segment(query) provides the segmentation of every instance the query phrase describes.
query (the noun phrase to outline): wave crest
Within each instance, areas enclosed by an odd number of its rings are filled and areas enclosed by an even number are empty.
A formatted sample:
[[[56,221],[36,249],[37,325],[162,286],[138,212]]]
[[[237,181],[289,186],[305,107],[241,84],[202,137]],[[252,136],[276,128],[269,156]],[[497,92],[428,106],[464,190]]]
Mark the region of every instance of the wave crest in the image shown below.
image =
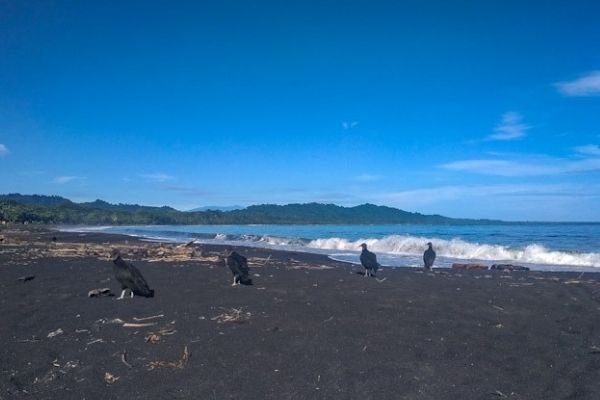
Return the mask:
[[[357,251],[361,243],[366,243],[371,251],[388,254],[407,256],[420,256],[426,248],[426,242],[432,242],[438,256],[462,260],[468,260],[520,262],[534,264],[563,265],[600,267],[600,253],[579,253],[559,251],[552,251],[539,244],[531,244],[521,248],[514,248],[506,246],[468,242],[457,238],[449,240],[443,240],[424,237],[393,235],[378,239],[368,238],[356,240],[337,238],[316,239],[309,242],[306,246],[315,249],[345,251]]]

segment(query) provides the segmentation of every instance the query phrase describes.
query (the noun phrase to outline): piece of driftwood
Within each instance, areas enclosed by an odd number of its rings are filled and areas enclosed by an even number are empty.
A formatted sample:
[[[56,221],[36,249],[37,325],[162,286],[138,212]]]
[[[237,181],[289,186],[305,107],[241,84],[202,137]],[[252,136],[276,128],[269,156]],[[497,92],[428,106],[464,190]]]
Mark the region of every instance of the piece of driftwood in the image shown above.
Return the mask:
[[[529,267],[519,266],[521,265],[505,264],[494,264],[489,268],[492,270],[513,271],[529,271],[530,269]]]
[[[89,291],[88,293],[88,297],[101,297],[114,296],[114,295],[109,288],[97,288],[99,289],[94,289]]]
[[[183,353],[181,357],[178,361],[152,361],[147,364],[148,369],[151,370],[158,368],[170,368],[181,369],[185,368],[190,358],[190,354],[186,345],[184,348]]]
[[[452,266],[453,269],[470,270],[489,270],[488,266],[482,264],[472,263],[453,263]]]

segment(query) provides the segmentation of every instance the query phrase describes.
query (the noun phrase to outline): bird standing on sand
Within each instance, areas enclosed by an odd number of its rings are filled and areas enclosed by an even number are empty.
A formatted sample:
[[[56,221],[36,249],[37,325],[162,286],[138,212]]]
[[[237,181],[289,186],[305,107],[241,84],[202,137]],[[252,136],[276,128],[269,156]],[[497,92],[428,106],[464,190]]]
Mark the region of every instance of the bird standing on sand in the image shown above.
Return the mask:
[[[229,268],[233,275],[233,281],[232,286],[235,286],[239,284],[252,285],[252,279],[248,278],[249,273],[249,269],[246,257],[243,256],[232,250],[229,255],[226,257],[225,262]]]
[[[114,270],[116,280],[121,284],[122,293],[118,299],[123,299],[128,288],[130,291],[130,297],[133,298],[134,294],[145,297],[154,297],[154,290],[150,289],[146,281],[139,270],[132,264],[122,259],[121,255],[118,249],[114,249],[111,254],[111,259],[113,262],[113,272]]]
[[[362,265],[365,269],[365,277],[370,276],[376,276],[377,271],[380,265],[377,261],[376,254],[366,249],[368,248],[366,243],[363,243],[359,246],[363,248],[360,256],[360,260]]]
[[[432,247],[432,243],[428,241],[427,246],[428,244],[428,248],[424,253],[423,257],[424,263],[424,268],[429,270],[432,267],[436,257],[436,254]]]

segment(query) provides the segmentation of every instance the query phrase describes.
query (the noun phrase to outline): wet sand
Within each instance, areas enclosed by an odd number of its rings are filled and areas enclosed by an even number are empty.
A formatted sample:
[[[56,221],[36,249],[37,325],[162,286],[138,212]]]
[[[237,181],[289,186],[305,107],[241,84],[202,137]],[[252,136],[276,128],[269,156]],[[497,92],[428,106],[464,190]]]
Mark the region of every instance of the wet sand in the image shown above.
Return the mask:
[[[377,279],[363,277],[359,266],[336,262],[319,255],[248,248],[236,249],[249,259],[254,286],[231,286],[231,275],[219,258],[221,247],[197,245],[178,247],[145,242],[117,235],[62,233],[39,229],[11,231],[3,228],[0,249],[0,399],[376,399],[597,399],[600,392],[600,283],[599,274],[436,270],[429,272],[411,268],[383,269]],[[106,257],[115,246],[143,272],[156,297],[118,300],[113,297],[88,297],[89,290],[108,287],[116,296],[121,291]]]

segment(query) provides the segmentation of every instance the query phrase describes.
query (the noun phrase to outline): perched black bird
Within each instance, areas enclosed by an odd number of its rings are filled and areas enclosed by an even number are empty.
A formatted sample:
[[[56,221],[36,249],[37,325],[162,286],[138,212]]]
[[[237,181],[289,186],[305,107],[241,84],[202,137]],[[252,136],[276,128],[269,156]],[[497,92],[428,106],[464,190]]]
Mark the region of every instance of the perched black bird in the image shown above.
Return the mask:
[[[368,248],[366,243],[363,243],[359,246],[363,248],[360,256],[360,260],[362,265],[365,269],[365,277],[370,276],[376,276],[377,271],[380,265],[377,261],[376,254],[366,249]]]
[[[134,294],[145,297],[154,297],[154,290],[150,289],[146,281],[138,269],[132,264],[122,259],[119,249],[112,250],[111,259],[114,263],[113,268],[116,280],[121,284],[122,293],[118,299],[123,299],[127,289],[129,289],[131,298],[133,298]]]
[[[232,286],[236,286],[237,284],[252,285],[252,279],[249,278],[249,269],[246,257],[243,256],[232,250],[225,260],[226,264],[232,272],[233,276],[233,281]]]
[[[427,269],[431,269],[435,260],[436,256],[436,254],[432,247],[432,243],[428,241],[427,246],[428,244],[428,248],[424,253],[423,257],[424,263],[424,268]]]

